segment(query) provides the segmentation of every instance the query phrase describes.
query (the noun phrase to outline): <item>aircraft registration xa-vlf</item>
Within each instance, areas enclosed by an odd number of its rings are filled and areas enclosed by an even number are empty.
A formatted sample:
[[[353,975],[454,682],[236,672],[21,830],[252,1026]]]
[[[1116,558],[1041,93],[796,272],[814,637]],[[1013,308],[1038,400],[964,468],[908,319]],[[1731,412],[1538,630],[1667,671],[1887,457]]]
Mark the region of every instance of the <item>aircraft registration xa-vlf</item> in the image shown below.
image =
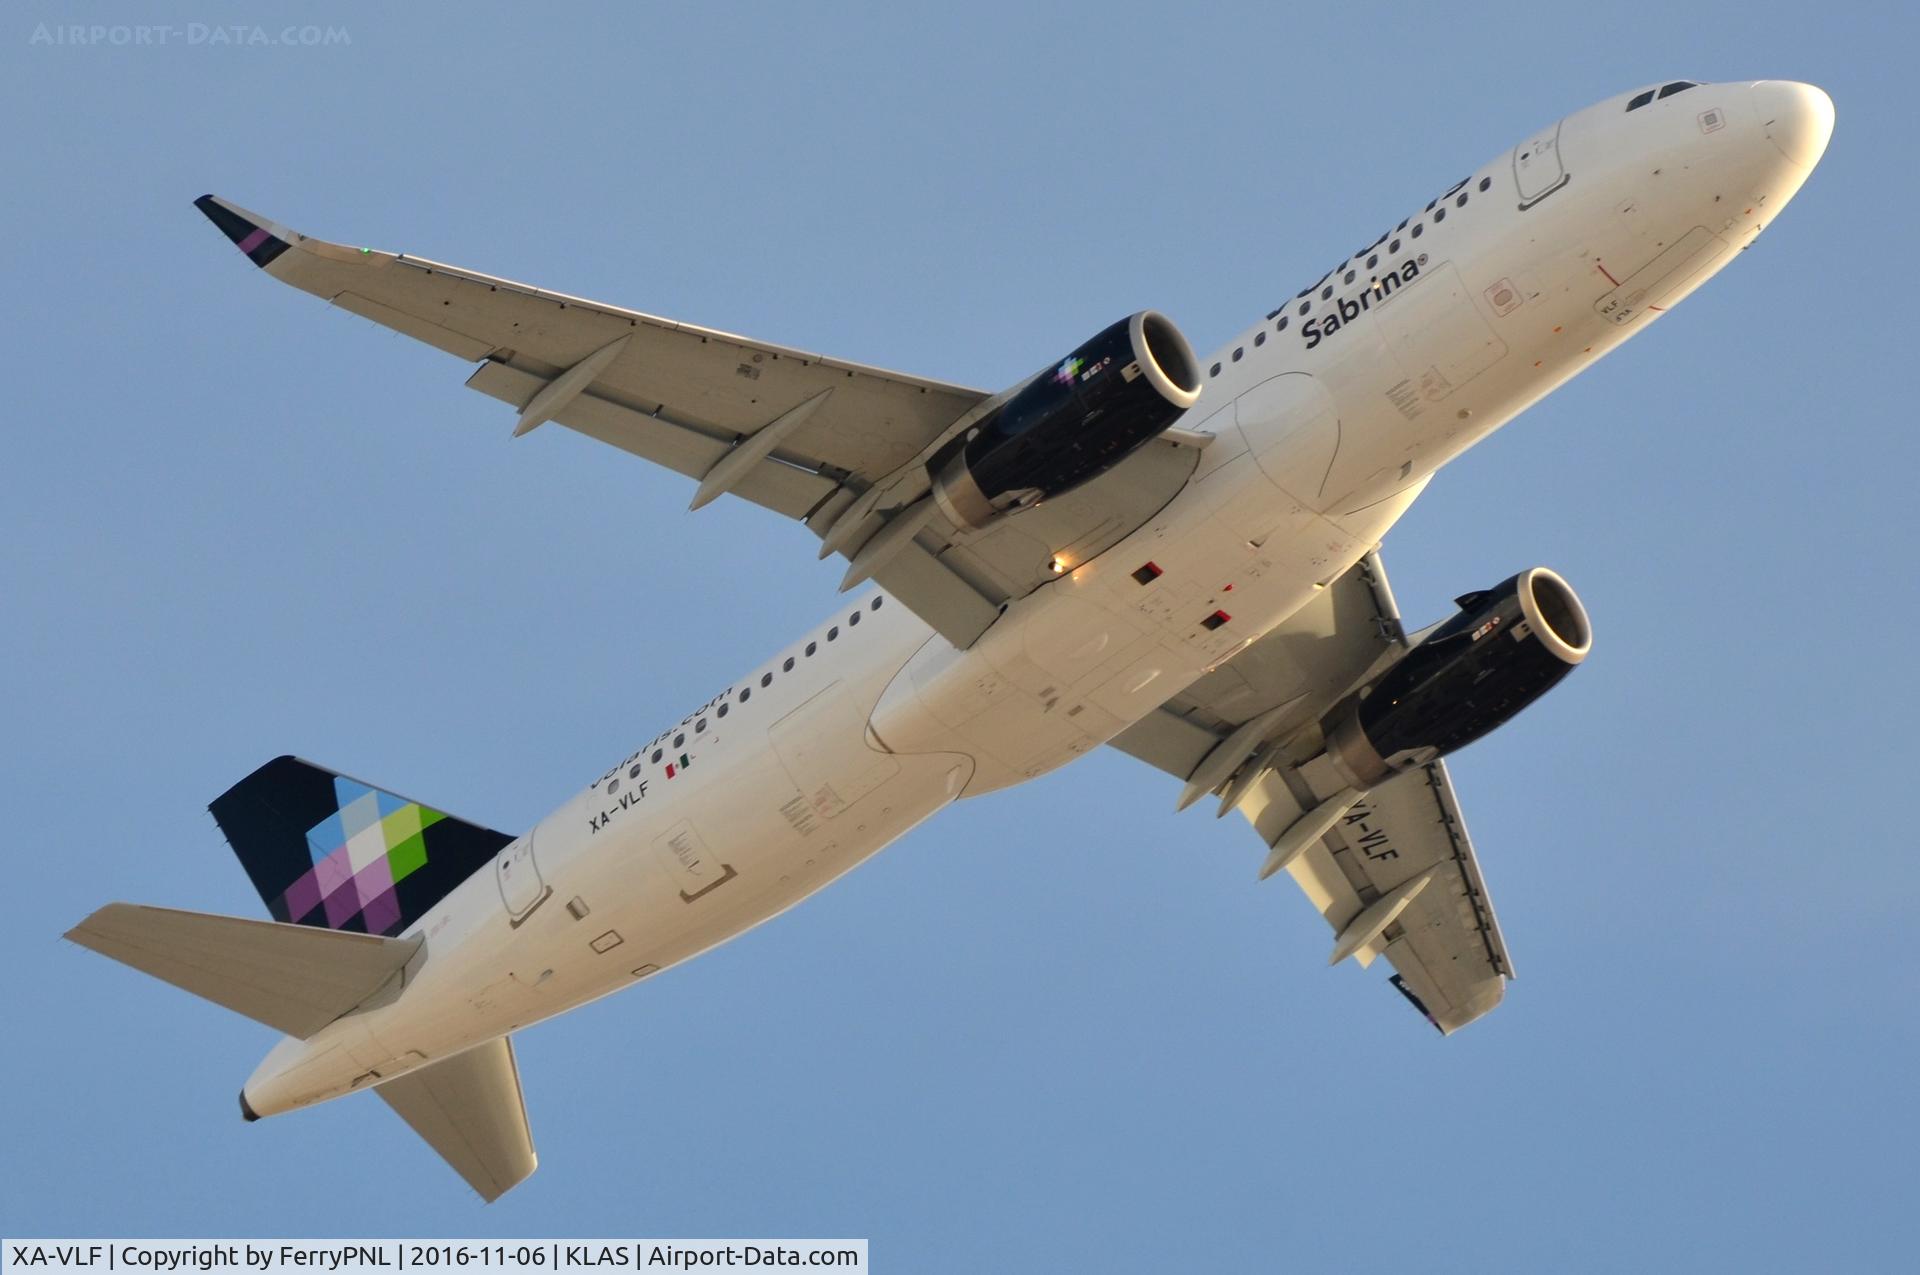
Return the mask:
[[[1398,990],[1444,1034],[1495,1008],[1513,971],[1442,758],[1505,722],[1582,662],[1590,647],[1589,617],[1565,580],[1537,567],[1459,597],[1457,614],[1421,634],[1404,632],[1376,548],[1440,467],[1633,335],[1731,261],[1797,191],[1825,150],[1834,115],[1827,95],[1799,82],[1670,82],[1610,99],[1530,134],[1202,360],[1162,315],[1135,313],[1000,394],[929,381],[568,297],[425,260],[312,239],[209,195],[198,208],[268,275],[478,365],[467,384],[518,409],[517,436],[550,420],[697,479],[694,508],[728,493],[805,522],[859,590],[822,623],[650,740],[520,837],[494,831],[290,756],[270,761],[213,802],[211,811],[274,918],[272,922],[111,903],[67,936],[285,1033],[240,1092],[248,1121],[371,1088],[490,1201],[532,1173],[536,1162],[508,1034],[678,964],[799,902],[951,802],[1028,781],[1109,743],[1174,776],[1182,807],[1211,794],[1251,822],[1265,847],[1260,877],[1286,872],[1335,932],[1331,960],[1387,958]]]

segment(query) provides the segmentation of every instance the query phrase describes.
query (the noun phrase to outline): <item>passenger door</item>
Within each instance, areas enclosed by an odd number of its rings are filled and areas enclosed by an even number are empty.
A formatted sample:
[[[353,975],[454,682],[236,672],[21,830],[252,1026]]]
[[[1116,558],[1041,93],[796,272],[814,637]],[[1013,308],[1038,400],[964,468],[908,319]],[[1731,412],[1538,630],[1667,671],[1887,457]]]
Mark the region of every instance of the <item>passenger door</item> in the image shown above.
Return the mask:
[[[530,830],[526,835],[507,846],[496,859],[495,874],[501,897],[511,924],[517,928],[552,892],[541,878],[534,853],[534,833]]]
[[[1519,208],[1524,212],[1568,183],[1570,177],[1564,167],[1559,147],[1561,124],[1556,125],[1516,147],[1513,153],[1513,170],[1519,197]]]

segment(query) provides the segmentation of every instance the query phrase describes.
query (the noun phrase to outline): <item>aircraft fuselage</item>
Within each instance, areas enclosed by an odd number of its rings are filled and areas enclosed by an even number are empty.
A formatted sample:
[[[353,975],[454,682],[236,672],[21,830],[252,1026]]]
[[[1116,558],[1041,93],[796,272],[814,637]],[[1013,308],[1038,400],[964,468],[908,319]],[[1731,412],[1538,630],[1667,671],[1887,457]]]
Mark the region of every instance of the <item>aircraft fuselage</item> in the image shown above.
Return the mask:
[[[1768,81],[1694,86],[1630,110],[1624,93],[1529,135],[1202,360],[1205,389],[1178,427],[1212,436],[1182,492],[1129,536],[1015,603],[967,650],[957,650],[885,593],[865,591],[570,798],[416,923],[426,943],[402,988],[304,1040],[284,1040],[246,1083],[246,1105],[263,1116],[368,1087],[647,978],[786,910],[953,801],[1031,780],[1099,747],[1282,622],[1374,547],[1440,467],[1647,325],[1732,260],[1799,188],[1815,160],[1803,86]]]

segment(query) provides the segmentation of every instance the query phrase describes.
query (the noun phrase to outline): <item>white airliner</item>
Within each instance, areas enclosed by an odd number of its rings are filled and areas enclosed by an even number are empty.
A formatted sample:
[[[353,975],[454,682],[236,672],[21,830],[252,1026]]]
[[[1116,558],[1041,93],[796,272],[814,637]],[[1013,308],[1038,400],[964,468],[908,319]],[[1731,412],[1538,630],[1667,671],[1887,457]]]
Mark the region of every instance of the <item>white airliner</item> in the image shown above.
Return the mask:
[[[930,381],[595,303],[415,258],[314,240],[210,195],[197,205],[253,262],[284,282],[478,365],[467,384],[518,409],[517,436],[551,420],[696,479],[695,508],[727,493],[800,520],[848,561],[842,605],[817,626],[668,726],[520,837],[494,832],[290,756],[271,761],[211,804],[274,922],[111,903],[67,937],[285,1032],[240,1093],[248,1121],[371,1088],[491,1201],[536,1167],[508,1034],[667,969],[794,905],[955,800],[1018,785],[1109,743],[1174,776],[1182,807],[1210,794],[1251,822],[1264,848],[1259,877],[1287,873],[1335,932],[1331,960],[1387,958],[1396,988],[1443,1034],[1494,1009],[1513,970],[1442,757],[1500,725],[1583,661],[1589,620],[1569,584],[1541,567],[1464,594],[1443,624],[1405,633],[1376,546],[1440,467],[1648,325],[1749,246],[1821,159],[1834,121],[1829,97],[1805,83],[1672,81],[1611,98],[1527,135],[1202,359],[1162,315],[1133,314],[1000,394]]]

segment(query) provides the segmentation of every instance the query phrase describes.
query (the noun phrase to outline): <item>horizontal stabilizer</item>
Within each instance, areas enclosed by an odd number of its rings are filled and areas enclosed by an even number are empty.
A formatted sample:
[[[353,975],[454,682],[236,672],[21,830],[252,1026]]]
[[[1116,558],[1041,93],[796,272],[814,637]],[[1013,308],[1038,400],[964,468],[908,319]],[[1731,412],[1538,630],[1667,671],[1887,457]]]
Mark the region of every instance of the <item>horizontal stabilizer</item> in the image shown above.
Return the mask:
[[[538,1166],[510,1039],[503,1037],[381,1084],[375,1091],[489,1203],[531,1175]]]
[[[294,1037],[305,1038],[369,999],[401,971],[422,945],[419,937],[403,940],[296,925],[114,902],[101,908],[65,934],[68,939]]]

